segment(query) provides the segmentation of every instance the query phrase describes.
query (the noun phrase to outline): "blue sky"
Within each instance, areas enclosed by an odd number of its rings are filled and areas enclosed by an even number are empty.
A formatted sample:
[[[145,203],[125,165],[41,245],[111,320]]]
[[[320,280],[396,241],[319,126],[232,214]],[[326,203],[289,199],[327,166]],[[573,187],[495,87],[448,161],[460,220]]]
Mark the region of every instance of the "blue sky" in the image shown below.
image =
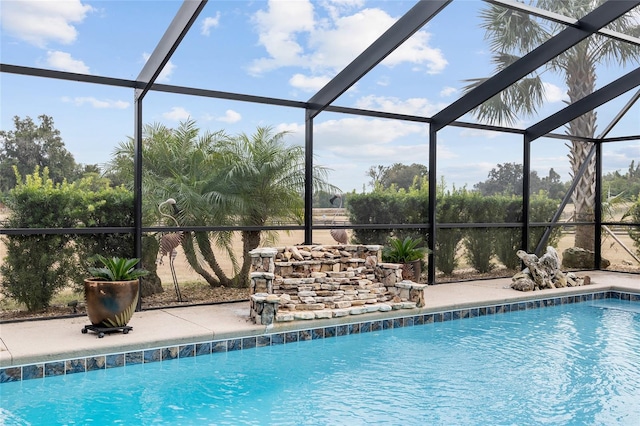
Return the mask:
[[[409,9],[415,2],[350,0],[294,1],[218,1],[210,0],[157,82],[224,91],[306,101]],[[24,1],[2,0],[1,59],[3,63],[129,79],[135,79],[182,3],[178,1]],[[460,97],[465,79],[489,76],[493,69],[478,15],[485,3],[473,0],[456,0],[336,101],[336,105],[430,116]],[[117,144],[133,134],[133,92],[128,89],[1,74],[0,126],[4,131],[13,129],[12,117],[51,115],[68,149],[80,163],[105,163]],[[344,191],[368,189],[366,172],[370,166],[417,163],[428,164],[427,125],[322,112],[314,121],[315,162],[331,168],[330,180]],[[291,132],[286,141],[302,145],[304,136],[304,111],[296,109],[150,92],[144,104],[144,122],[176,126],[181,120],[194,119],[202,130],[252,133],[258,125]],[[517,136],[450,127],[439,134],[437,174],[450,185],[469,186],[486,179],[489,171],[499,163],[521,162],[521,139]],[[542,176],[552,167],[568,180],[568,150],[562,140],[541,139],[532,145],[533,167]],[[565,106],[566,88],[560,76],[545,72],[546,104],[536,117],[521,117],[516,127],[524,128]],[[605,145],[604,170],[626,170],[632,158],[640,162],[640,141]],[[635,105],[609,136],[640,135],[640,106]],[[598,127],[602,130],[629,99],[631,92],[598,109]],[[598,88],[632,70],[615,65],[598,70]],[[476,121],[470,115],[463,120]]]

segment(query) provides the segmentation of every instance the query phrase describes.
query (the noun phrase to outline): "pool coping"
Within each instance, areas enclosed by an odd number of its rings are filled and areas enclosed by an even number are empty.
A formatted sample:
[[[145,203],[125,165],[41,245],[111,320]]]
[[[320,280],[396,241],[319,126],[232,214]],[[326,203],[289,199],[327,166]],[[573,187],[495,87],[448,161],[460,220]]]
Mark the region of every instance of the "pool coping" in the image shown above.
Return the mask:
[[[46,321],[63,321],[66,331],[75,330],[74,342],[91,342],[90,349],[79,348],[55,351],[49,350],[44,357],[41,352],[35,349],[33,355],[12,358],[8,365],[0,365],[0,383],[44,378],[89,371],[210,354],[354,334],[488,315],[610,298],[639,302],[640,298],[640,277],[631,275],[603,274],[598,271],[588,271],[595,279],[594,284],[588,286],[521,293],[505,287],[511,279],[503,279],[430,286],[427,307],[386,312],[379,312],[347,317],[276,324],[267,327],[232,321],[226,327],[217,327],[214,333],[193,333],[192,327],[187,327],[181,337],[172,337],[180,334],[178,329],[164,340],[144,339],[126,345],[112,346],[127,338],[122,335],[105,345],[106,339],[78,339],[80,328],[79,322],[86,322],[84,318]],[[227,306],[226,314],[237,317],[248,316],[248,302]],[[189,312],[180,311],[179,315],[172,315],[182,326],[190,316]],[[29,335],[28,331],[43,330],[28,326],[22,338]],[[153,314],[141,319],[148,321],[158,320]],[[482,299],[476,294],[491,293],[491,297]],[[0,331],[4,343],[7,324]],[[440,293],[449,294],[450,298],[438,297]],[[36,326],[44,326],[45,321],[36,321]],[[623,282],[611,285],[611,280]],[[244,306],[246,313],[238,312]],[[52,330],[61,331],[52,324]],[[12,329],[20,326],[11,324]]]

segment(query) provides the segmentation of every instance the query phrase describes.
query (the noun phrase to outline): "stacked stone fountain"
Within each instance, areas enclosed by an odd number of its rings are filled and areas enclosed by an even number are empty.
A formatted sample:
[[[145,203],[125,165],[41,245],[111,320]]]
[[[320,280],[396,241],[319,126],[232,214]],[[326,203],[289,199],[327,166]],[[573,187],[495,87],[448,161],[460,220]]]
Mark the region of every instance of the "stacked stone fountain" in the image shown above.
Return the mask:
[[[571,272],[566,273],[560,270],[560,261],[556,250],[552,247],[548,246],[545,254],[539,258],[534,254],[529,254],[522,250],[517,251],[517,256],[521,259],[525,266],[523,270],[512,277],[512,281],[511,288],[521,291],[529,291],[540,290],[550,288],[556,288],[580,286],[590,284],[590,276],[580,277]]]
[[[261,248],[251,251],[252,267],[250,288],[251,296],[250,317],[254,322],[267,325],[277,322],[339,317],[381,311],[424,307],[426,285],[403,279],[401,264],[381,263],[381,245],[307,245],[272,248]]]

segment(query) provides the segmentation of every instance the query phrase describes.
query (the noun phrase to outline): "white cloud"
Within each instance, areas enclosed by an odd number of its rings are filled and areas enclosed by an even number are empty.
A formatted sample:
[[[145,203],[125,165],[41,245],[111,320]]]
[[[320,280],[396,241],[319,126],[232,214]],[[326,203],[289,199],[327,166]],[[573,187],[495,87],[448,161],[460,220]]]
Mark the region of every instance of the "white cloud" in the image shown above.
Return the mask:
[[[429,40],[431,35],[425,31],[418,31],[387,57],[382,63],[391,67],[403,62],[408,62],[414,64],[419,64],[425,66],[427,74],[437,74],[442,72],[448,63],[440,49],[429,47]]]
[[[330,81],[330,77],[326,76],[318,76],[312,77],[306,76],[302,74],[297,73],[289,80],[289,84],[293,87],[300,89],[306,92],[316,92],[322,88]]]
[[[446,86],[440,91],[439,95],[442,97],[448,97],[457,93],[458,93],[459,90],[456,88],[448,86]]]
[[[552,103],[564,101],[568,101],[569,99],[566,88],[565,90],[551,83],[543,82],[544,92],[544,98],[545,102]]]
[[[314,29],[313,6],[309,1],[284,2],[278,1],[269,1],[267,11],[260,10],[255,14],[253,19],[256,24],[259,35],[259,44],[265,47],[270,58],[259,59],[250,67],[250,72],[257,74],[283,66],[302,65],[303,61],[302,55],[303,48],[296,39],[296,34],[302,32],[310,32]]]
[[[81,23],[90,12],[94,10],[91,6],[82,4],[80,0],[54,1],[37,1],[14,0],[10,1],[2,1],[2,8],[1,19],[3,30],[15,37],[43,49],[51,42],[66,44],[72,43],[76,40],[78,33],[74,24]]]
[[[226,111],[224,116],[222,116],[215,118],[215,120],[228,123],[235,123],[241,120],[242,118],[241,114],[235,111],[229,109],[229,110]]]
[[[210,30],[211,28],[215,28],[219,26],[220,17],[220,13],[218,10],[215,17],[207,17],[203,20],[201,30],[201,34],[204,35],[209,36],[210,34]]]
[[[176,67],[176,65],[169,60],[165,65],[155,82],[162,83],[166,83],[169,81],[172,74]],[[146,52],[142,54],[145,64],[149,59],[151,55]]]
[[[271,0],[268,4],[268,9],[257,12],[254,17],[259,35],[259,43],[265,47],[268,56],[255,60],[249,68],[249,72],[256,75],[282,67],[297,66],[309,69],[313,75],[334,75],[353,60],[395,23],[396,19],[380,9],[372,8],[363,9],[349,15],[340,14],[363,3],[356,1],[313,3],[329,10],[329,18],[315,20],[313,5],[310,1],[282,2]],[[429,73],[440,73],[447,64],[441,51],[428,46],[430,35],[427,31],[419,31],[382,62],[389,67],[408,62]]]
[[[125,109],[129,107],[129,102],[122,101],[106,100],[100,100],[93,97],[76,97],[74,98],[64,97],[61,99],[65,102],[72,103],[77,106],[82,106],[88,104],[95,108],[100,109]]]
[[[168,120],[175,121],[184,121],[190,119],[190,114],[187,110],[182,107],[173,107],[170,111],[162,114],[162,117]]]
[[[356,108],[379,110],[387,112],[392,112],[401,114],[425,116],[430,117],[442,109],[446,104],[434,104],[425,98],[411,98],[403,100],[393,97],[389,97],[369,95],[356,101]]]
[[[73,59],[69,53],[58,51],[49,51],[47,54],[47,58],[46,62],[51,68],[63,71],[85,74],[90,74],[90,70],[88,66],[85,65],[83,61],[79,60]]]

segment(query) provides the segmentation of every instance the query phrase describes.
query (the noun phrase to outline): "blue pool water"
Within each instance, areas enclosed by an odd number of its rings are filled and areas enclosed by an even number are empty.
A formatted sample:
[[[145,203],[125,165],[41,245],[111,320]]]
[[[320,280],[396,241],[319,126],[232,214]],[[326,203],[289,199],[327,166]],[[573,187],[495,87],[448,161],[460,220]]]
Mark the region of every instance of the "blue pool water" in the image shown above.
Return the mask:
[[[343,425],[525,424],[640,425],[640,304],[609,299],[345,336],[229,352],[5,384],[0,385],[0,425],[125,424],[157,424],[190,425],[212,424]]]

